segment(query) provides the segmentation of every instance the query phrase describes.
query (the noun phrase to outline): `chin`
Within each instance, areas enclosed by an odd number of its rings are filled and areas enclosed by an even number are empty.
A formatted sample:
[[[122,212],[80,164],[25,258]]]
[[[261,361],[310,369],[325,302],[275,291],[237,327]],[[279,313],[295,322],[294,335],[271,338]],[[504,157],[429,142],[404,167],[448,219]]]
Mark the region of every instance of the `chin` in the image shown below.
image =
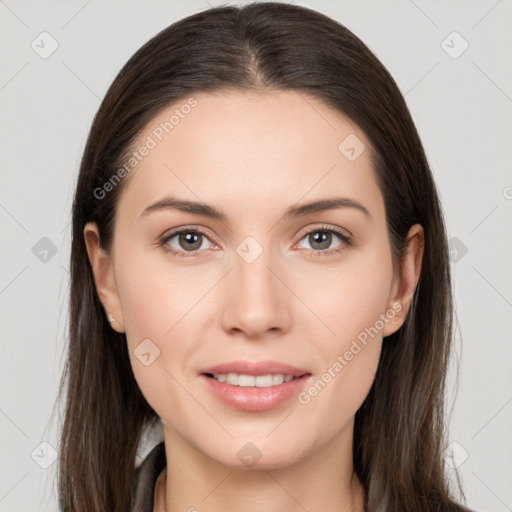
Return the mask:
[[[303,450],[297,450],[296,446],[302,443],[293,443],[296,447],[283,448],[279,449],[279,442],[271,441],[263,437],[260,439],[253,436],[250,440],[246,438],[242,440],[231,440],[229,444],[224,444],[212,453],[210,445],[207,455],[223,465],[238,470],[242,469],[251,470],[272,470],[284,468],[294,464],[304,455]]]

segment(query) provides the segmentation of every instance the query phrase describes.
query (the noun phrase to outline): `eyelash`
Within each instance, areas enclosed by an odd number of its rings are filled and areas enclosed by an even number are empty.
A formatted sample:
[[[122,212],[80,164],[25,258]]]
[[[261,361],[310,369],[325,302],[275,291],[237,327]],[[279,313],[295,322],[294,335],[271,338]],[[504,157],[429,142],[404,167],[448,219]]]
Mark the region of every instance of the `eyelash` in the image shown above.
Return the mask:
[[[328,226],[322,226],[312,229],[304,234],[299,241],[302,240],[310,234],[318,232],[324,232],[334,234],[338,236],[342,240],[342,244],[337,249],[323,250],[305,249],[311,252],[309,254],[314,257],[319,256],[328,256],[340,253],[346,249],[352,247],[353,241],[351,237],[346,235],[339,230]],[[167,252],[180,257],[195,257],[199,256],[200,250],[192,251],[176,251],[168,245],[169,240],[183,233],[193,233],[201,235],[208,239],[208,235],[199,229],[193,228],[183,228],[163,236],[159,241],[159,245]]]

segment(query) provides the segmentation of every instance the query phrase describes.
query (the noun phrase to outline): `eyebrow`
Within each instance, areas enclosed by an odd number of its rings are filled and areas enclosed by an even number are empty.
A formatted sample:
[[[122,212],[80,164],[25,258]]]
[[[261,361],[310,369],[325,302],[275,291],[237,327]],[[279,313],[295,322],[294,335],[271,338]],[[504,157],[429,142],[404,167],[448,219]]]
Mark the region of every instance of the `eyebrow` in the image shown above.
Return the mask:
[[[349,198],[338,197],[316,200],[287,208],[283,217],[285,219],[293,219],[316,213],[333,209],[346,208],[352,208],[361,212],[369,219],[371,219],[371,215],[367,208],[357,201]],[[152,212],[162,210],[172,209],[191,214],[199,215],[225,222],[228,220],[226,214],[214,207],[201,202],[180,199],[173,197],[165,197],[145,208],[140,217],[145,216]]]

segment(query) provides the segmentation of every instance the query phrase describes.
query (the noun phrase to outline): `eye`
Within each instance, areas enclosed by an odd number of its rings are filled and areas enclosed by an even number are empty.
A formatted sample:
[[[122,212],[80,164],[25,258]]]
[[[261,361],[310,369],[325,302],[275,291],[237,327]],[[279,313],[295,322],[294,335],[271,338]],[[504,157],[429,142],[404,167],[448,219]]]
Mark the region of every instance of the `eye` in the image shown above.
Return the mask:
[[[189,257],[193,257],[198,256],[201,249],[206,249],[208,244],[204,245],[204,242],[209,239],[206,234],[197,229],[185,228],[166,235],[161,239],[160,244],[166,251],[178,256]],[[176,238],[173,245],[171,242]]]
[[[203,232],[195,228],[183,228],[163,236],[159,243],[165,251],[181,257],[194,257],[199,256],[201,249],[207,249],[209,244],[205,242],[210,238]],[[309,250],[312,251],[312,256],[322,255],[323,256],[339,253],[352,245],[352,239],[340,231],[334,228],[326,226],[321,227],[310,230],[300,240],[306,239],[310,246]],[[327,250],[333,241],[333,235],[343,242],[336,249]]]
[[[339,253],[352,245],[352,239],[338,230],[327,226],[321,226],[321,227],[313,229],[307,232],[301,240],[305,239],[310,245],[309,249],[313,251],[312,256],[326,256]],[[333,241],[333,235],[343,242],[336,248],[331,250],[327,250]]]

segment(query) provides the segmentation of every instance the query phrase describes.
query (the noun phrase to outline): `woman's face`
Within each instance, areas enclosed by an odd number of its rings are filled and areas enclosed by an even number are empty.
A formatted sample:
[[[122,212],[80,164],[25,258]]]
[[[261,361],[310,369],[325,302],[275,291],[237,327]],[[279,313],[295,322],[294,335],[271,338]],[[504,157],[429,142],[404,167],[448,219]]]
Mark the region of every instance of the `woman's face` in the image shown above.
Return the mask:
[[[196,94],[161,112],[146,128],[133,147],[137,154],[117,206],[111,260],[95,267],[98,290],[106,310],[114,316],[113,329],[126,332],[133,372],[146,399],[160,417],[168,433],[224,465],[243,466],[249,459],[260,467],[285,466],[336,443],[351,440],[354,416],[370,390],[377,369],[383,337],[395,331],[404,319],[395,301],[401,289],[399,279],[393,275],[383,199],[371,166],[368,140],[354,124],[314,98],[293,92],[226,94]],[[268,387],[269,379],[240,378],[238,387],[213,380],[204,374],[210,367],[235,361],[254,363],[270,360],[295,367],[302,378]],[[322,209],[302,205],[343,197],[345,206]],[[263,367],[234,373],[291,374],[291,369]],[[170,200],[195,203],[194,208],[173,208]]]

